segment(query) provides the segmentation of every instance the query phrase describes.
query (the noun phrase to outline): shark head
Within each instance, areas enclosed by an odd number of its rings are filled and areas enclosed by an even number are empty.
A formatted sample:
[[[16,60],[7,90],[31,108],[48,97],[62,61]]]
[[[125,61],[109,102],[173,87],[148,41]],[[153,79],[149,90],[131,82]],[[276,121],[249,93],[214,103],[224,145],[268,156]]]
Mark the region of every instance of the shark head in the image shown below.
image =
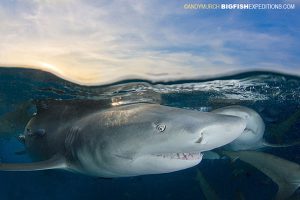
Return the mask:
[[[227,144],[238,138],[245,128],[246,122],[241,118],[234,116],[220,115],[212,113],[207,113],[158,105],[152,104],[134,104],[110,109],[92,115],[80,121],[79,124],[84,124],[81,131],[86,133],[85,138],[81,144],[76,156],[81,164],[82,169],[80,171],[88,172],[92,175],[108,177],[133,176],[137,175],[167,173],[191,167],[197,165],[202,159],[202,152],[210,150]],[[87,138],[92,138],[88,141],[87,142]]]
[[[217,109],[211,112],[218,114],[226,115],[237,116],[245,120],[246,122],[246,127],[242,134],[235,140],[231,143],[226,146],[226,149],[229,150],[239,151],[240,150],[247,150],[261,148],[264,141],[263,138],[264,133],[265,129],[265,125],[263,120],[261,117],[255,110],[242,106],[234,105],[236,106],[229,106]]]

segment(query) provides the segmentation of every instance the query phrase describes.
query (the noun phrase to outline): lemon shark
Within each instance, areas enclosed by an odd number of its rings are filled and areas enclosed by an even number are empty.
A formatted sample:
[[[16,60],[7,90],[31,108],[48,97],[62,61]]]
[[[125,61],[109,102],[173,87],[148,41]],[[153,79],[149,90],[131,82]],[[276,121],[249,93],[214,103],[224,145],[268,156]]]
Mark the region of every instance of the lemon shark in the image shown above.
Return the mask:
[[[156,174],[172,172],[188,168],[197,165],[202,160],[202,152],[214,149],[227,144],[239,137],[246,127],[246,121],[239,117],[194,111],[154,104],[140,103],[111,107],[102,108],[99,104],[87,101],[36,101],[37,113],[28,123],[23,134],[19,137],[24,143],[27,152],[32,156],[34,163],[0,163],[0,170],[16,170],[20,171],[54,169],[62,169],[92,176],[110,178],[135,176],[149,174]]]
[[[256,149],[261,148],[265,146],[270,146],[264,141],[263,137],[265,129],[265,125],[262,119],[258,113],[252,109],[242,106],[235,105],[233,106],[229,106],[217,109],[212,111],[214,113],[226,115],[229,115],[241,117],[242,119],[246,120],[246,128],[241,135],[235,140],[231,143],[226,146],[227,151],[228,150],[235,150],[233,151],[243,150]]]
[[[242,106],[236,105],[228,106],[211,111],[213,113],[240,117],[246,121],[246,127],[240,136],[230,143],[221,148],[229,151],[252,150],[254,150],[266,147],[284,147],[284,145],[275,145],[267,143],[263,138],[265,130],[265,125],[263,120],[259,114],[255,110]],[[204,153],[204,159],[208,159],[213,160],[223,158],[219,154],[219,150],[214,151],[209,151]]]
[[[300,141],[296,141],[292,143],[286,144],[272,144],[268,142],[264,139],[265,129],[265,125],[263,120],[259,114],[254,110],[243,106],[235,105],[233,106],[229,106],[217,109],[212,111],[214,113],[219,114],[236,116],[241,118],[246,121],[246,127],[242,134],[235,140],[229,144],[224,147],[227,150],[237,151],[244,150],[255,150],[263,148],[272,147],[288,147],[300,144]],[[282,126],[278,125],[278,128]]]
[[[270,154],[261,152],[253,151],[243,151],[235,152],[223,151],[222,153],[234,160],[239,159],[251,165],[259,170],[272,179],[278,186],[278,191],[275,198],[281,200],[289,198],[296,190],[300,185],[300,165],[296,163],[286,160]]]

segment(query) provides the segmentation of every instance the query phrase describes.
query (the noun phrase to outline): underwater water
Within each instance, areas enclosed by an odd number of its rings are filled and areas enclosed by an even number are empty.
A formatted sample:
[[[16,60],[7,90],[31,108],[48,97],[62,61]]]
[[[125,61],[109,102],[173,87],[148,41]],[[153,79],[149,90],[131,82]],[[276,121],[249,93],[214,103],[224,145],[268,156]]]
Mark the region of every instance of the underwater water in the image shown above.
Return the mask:
[[[102,103],[98,106],[120,106],[140,102],[147,102],[207,112],[222,107],[230,105],[242,105],[253,109],[259,113],[266,124],[265,139],[269,142],[276,144],[291,143],[300,139],[300,78],[281,74],[266,72],[252,72],[203,81],[195,80],[151,84],[150,82],[139,80],[130,80],[104,86],[94,86],[90,87],[77,85],[61,79],[49,73],[37,70],[10,68],[0,68],[0,158],[2,163],[11,162],[30,162],[30,158],[26,153],[22,153],[23,145],[18,141],[17,136],[22,133],[27,122],[35,111],[34,107],[31,102],[42,99],[56,99],[63,100],[82,99],[97,100]],[[192,168],[167,174],[142,176],[129,178],[106,179],[90,177],[59,170],[52,170],[28,172],[0,172],[0,199],[74,199],[138,199],[170,199],[174,200],[195,199],[206,199],[201,189],[204,189],[198,174],[199,170],[205,178],[206,190],[211,188],[219,199],[273,199],[276,194],[278,187],[269,177],[253,167],[238,160],[234,162],[226,158],[218,159],[202,160],[200,164]],[[300,164],[300,145],[282,148],[266,148],[261,150],[293,162]],[[293,199],[300,199],[300,190],[293,194]]]

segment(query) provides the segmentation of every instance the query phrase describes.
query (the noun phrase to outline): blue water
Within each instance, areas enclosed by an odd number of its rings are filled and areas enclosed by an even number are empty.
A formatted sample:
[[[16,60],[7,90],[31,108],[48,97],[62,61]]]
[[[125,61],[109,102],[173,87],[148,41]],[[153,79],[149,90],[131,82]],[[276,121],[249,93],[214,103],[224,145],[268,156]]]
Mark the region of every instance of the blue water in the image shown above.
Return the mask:
[[[28,102],[39,99],[89,99],[102,101],[104,105],[114,103],[122,105],[139,102],[147,102],[207,112],[217,108],[232,105],[243,105],[255,109],[262,117],[266,124],[265,138],[270,142],[277,143],[288,143],[300,139],[300,116],[293,114],[300,110],[300,78],[286,75],[267,72],[252,72],[208,80],[193,80],[165,83],[152,83],[140,80],[129,80],[105,86],[96,86],[90,87],[77,85],[61,79],[45,72],[26,69],[0,68],[0,113],[1,117],[0,140],[0,156],[1,162],[27,162],[31,159],[25,154],[18,155],[14,153],[24,149],[17,139],[17,135],[22,132],[27,120],[36,109],[32,106],[27,111],[27,116],[12,115],[21,118],[12,122],[6,113],[14,113],[17,107],[21,107]],[[198,169],[202,172],[207,181],[221,199],[273,199],[278,188],[270,178],[254,168],[240,161],[232,162],[228,159],[219,159],[217,160],[203,160],[199,165],[189,169],[168,174],[143,176],[130,178],[105,179],[89,177],[60,170],[55,170],[28,172],[0,172],[0,199],[72,199],[76,200],[83,199],[165,199],[179,200],[190,199],[205,199],[200,186],[196,178],[196,173]],[[287,147],[289,148],[264,149],[264,151],[300,164],[300,146]],[[300,191],[296,191],[293,197],[300,200]],[[284,124],[284,128],[279,130],[275,127]],[[5,120],[9,121],[4,124]]]

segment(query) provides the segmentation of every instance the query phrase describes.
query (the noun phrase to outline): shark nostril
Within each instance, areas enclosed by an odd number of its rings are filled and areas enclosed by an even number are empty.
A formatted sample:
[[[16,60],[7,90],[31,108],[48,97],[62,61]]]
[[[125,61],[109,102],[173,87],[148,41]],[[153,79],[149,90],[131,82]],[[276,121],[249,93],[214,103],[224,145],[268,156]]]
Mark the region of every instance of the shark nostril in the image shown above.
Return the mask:
[[[203,140],[203,133],[201,131],[199,139],[195,142],[197,143],[201,143]]]

